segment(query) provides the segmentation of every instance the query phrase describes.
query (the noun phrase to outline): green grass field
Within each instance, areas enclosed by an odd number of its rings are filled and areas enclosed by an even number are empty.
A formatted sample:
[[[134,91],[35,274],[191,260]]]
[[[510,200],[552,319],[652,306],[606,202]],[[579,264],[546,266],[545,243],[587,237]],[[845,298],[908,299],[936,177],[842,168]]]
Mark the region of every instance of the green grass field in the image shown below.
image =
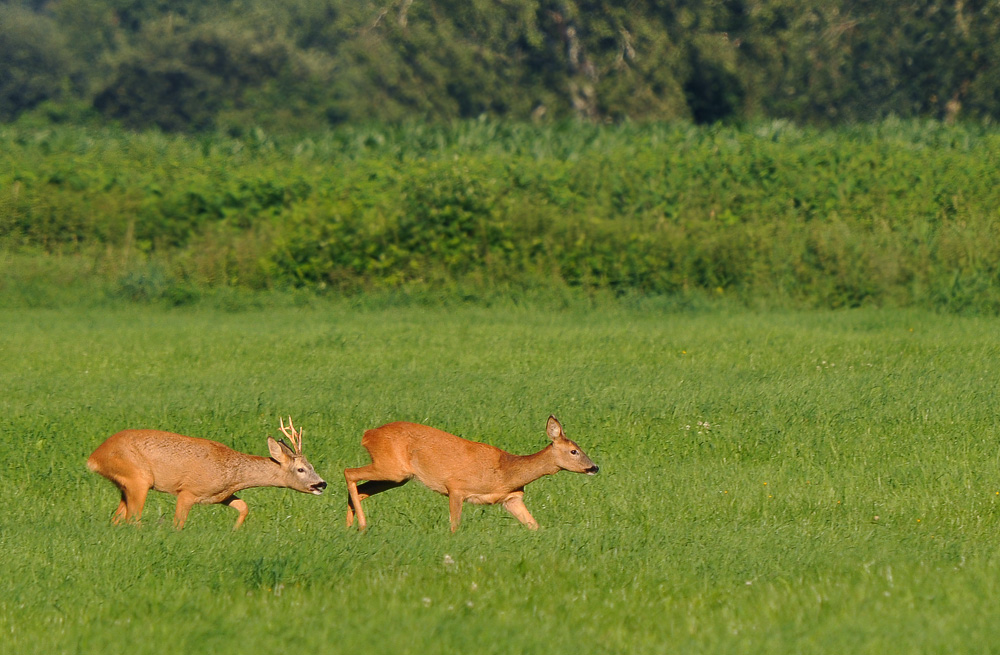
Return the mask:
[[[720,308],[677,312],[648,301],[624,304],[551,303],[429,307],[353,302],[226,311],[201,305],[170,310],[150,306],[9,310],[0,315],[0,553],[0,652],[6,653],[457,653],[981,653],[1000,650],[1000,440],[1000,320],[869,309],[837,312],[763,313]],[[367,501],[368,533],[345,528],[343,468],[367,462],[359,441],[363,430],[400,418],[426,423],[521,454],[541,449],[550,412],[602,468],[596,477],[562,473],[529,485],[525,501],[542,528],[529,532],[499,507],[466,507],[459,533],[449,533],[447,500],[413,483]],[[276,489],[248,490],[250,516],[242,531],[230,532],[236,513],[222,506],[196,506],[182,532],[172,529],[173,497],[151,493],[141,528],[109,525],[118,494],[107,481],[86,471],[85,458],[107,435],[127,427],[152,427],[212,438],[260,455],[284,414],[304,428],[304,451],[331,486],[322,498]]]

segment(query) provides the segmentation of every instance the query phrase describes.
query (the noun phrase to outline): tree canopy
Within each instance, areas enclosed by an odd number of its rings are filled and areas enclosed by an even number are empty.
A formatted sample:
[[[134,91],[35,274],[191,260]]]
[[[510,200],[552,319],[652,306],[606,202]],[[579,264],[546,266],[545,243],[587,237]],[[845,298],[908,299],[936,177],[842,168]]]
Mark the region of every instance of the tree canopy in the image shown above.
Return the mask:
[[[994,0],[697,0],[500,0],[172,0],[21,0],[0,4],[0,122],[26,115],[55,120],[115,121],[129,127],[185,131],[212,129],[238,131],[251,124],[276,129],[308,129],[348,122],[426,120],[438,121],[481,116],[542,121],[574,117],[595,121],[689,120],[699,123],[775,118],[818,124],[878,119],[889,115],[994,121],[1000,114],[1000,5]]]

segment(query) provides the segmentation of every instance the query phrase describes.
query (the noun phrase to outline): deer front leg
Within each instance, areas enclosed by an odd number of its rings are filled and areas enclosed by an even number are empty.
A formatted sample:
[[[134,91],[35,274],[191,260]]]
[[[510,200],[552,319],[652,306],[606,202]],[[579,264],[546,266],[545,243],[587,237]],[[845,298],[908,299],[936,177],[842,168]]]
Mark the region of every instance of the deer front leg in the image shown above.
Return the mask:
[[[528,528],[533,530],[537,530],[539,526],[528,510],[523,501],[523,494],[517,494],[507,499],[503,504],[506,510],[508,511],[523,524]]]
[[[450,523],[452,533],[456,532],[459,526],[461,519],[463,500],[464,500],[462,495],[456,492],[452,491],[449,495]]]
[[[220,502],[238,511],[239,514],[236,522],[233,528],[234,531],[240,528],[248,514],[248,506],[245,501],[233,495]]]
[[[177,496],[177,500],[174,521],[174,527],[178,530],[182,529],[186,521],[189,511],[195,502],[195,498],[193,494],[182,491]]]

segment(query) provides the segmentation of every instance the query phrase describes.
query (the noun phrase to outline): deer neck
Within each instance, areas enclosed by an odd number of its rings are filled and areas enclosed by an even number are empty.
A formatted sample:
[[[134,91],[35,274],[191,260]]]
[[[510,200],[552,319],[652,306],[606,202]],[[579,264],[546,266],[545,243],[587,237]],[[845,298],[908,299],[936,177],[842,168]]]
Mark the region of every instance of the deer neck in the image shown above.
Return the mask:
[[[231,471],[234,492],[252,487],[285,486],[282,482],[283,478],[280,465],[270,458],[240,453],[241,457]]]
[[[519,489],[543,476],[554,474],[560,470],[559,466],[555,463],[551,445],[536,453],[522,456],[508,454],[503,466],[504,470],[505,486],[512,490]]]

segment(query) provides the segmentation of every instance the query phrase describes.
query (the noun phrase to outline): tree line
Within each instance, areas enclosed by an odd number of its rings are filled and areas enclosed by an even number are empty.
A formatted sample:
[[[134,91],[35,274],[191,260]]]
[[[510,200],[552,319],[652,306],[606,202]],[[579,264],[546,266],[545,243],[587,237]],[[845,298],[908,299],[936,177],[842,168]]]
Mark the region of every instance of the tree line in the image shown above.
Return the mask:
[[[875,120],[888,116],[992,121],[1000,117],[1000,7],[995,0],[644,0],[621,2],[598,0],[252,0],[14,0],[0,3],[0,121],[113,122],[130,128],[175,131],[225,130],[235,135],[250,125],[273,129],[305,130],[358,122],[444,121],[481,116],[515,120],[554,121],[575,118],[598,122],[641,121],[736,122],[768,118],[820,125]]]

